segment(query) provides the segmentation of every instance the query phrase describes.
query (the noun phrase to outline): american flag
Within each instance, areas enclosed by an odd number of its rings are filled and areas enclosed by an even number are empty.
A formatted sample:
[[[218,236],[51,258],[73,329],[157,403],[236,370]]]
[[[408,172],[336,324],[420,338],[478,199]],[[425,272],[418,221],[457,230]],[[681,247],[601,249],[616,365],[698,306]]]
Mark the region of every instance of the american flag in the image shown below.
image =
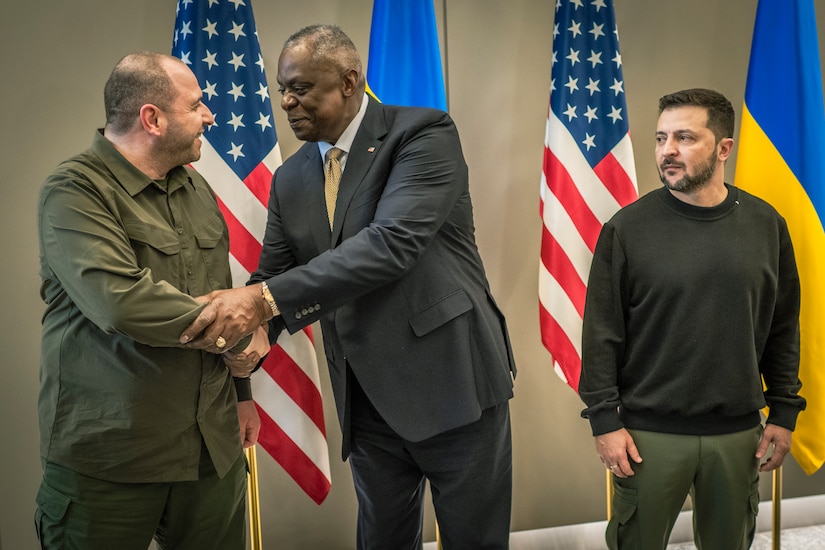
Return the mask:
[[[235,286],[242,286],[257,267],[266,220],[267,205],[273,171],[281,164],[281,156],[273,121],[272,106],[250,0],[178,0],[172,54],[180,58],[193,70],[203,89],[204,101],[215,116],[215,123],[204,135],[201,158],[194,166],[210,183],[218,196],[219,205],[229,226],[231,263]],[[307,328],[291,336],[284,332],[268,355],[260,371],[253,375],[253,393],[262,422],[259,444],[276,460],[315,502],[322,503],[330,489],[330,471],[318,370],[311,329]]]
[[[587,282],[594,248],[602,225],[621,207],[637,199],[636,176],[629,130],[617,29],[611,0],[557,0],[554,27],[549,108],[547,118],[540,209],[543,224],[539,281],[540,323],[542,341],[552,355],[555,370],[564,381],[578,392],[581,367],[581,330]]]

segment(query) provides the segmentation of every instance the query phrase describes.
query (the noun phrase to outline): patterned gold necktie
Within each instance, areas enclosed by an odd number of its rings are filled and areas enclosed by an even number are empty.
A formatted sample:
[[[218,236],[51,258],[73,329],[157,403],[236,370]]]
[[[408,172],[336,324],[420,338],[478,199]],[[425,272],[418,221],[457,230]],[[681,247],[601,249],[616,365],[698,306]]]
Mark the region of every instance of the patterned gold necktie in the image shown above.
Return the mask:
[[[331,230],[333,226],[335,205],[337,200],[338,190],[341,177],[341,165],[339,159],[344,151],[341,149],[332,147],[326,154],[325,167],[325,192],[326,204],[330,228]]]

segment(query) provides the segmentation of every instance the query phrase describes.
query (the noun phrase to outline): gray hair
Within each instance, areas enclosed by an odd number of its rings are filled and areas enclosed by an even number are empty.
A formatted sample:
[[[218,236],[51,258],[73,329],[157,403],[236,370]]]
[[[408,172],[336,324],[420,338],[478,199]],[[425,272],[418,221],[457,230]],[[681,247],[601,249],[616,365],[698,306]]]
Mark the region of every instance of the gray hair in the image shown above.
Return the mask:
[[[283,48],[285,50],[304,45],[311,49],[311,62],[317,66],[328,66],[336,68],[342,74],[347,71],[354,70],[359,74],[360,80],[364,80],[360,56],[354,44],[347,34],[339,26],[324,24],[315,24],[303,28],[290,36],[285,42]]]

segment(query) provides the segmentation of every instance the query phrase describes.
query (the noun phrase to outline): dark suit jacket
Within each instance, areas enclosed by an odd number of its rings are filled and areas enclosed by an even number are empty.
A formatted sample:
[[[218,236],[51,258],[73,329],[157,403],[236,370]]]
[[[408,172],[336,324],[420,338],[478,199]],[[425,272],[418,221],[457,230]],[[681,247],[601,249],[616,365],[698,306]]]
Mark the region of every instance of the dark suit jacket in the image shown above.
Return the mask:
[[[319,319],[339,418],[346,435],[347,392],[347,363],[368,397],[387,423],[406,440],[419,441],[478,419],[482,410],[510,399],[515,367],[504,318],[493,299],[475,242],[467,169],[456,128],[448,114],[437,110],[383,105],[370,99],[366,114],[354,140],[340,184],[333,230],[330,235],[324,197],[323,163],[316,143],[305,143],[274,175],[263,251],[253,281],[266,280],[278,304],[286,328],[292,333]],[[348,456],[349,442],[344,440],[344,457]]]

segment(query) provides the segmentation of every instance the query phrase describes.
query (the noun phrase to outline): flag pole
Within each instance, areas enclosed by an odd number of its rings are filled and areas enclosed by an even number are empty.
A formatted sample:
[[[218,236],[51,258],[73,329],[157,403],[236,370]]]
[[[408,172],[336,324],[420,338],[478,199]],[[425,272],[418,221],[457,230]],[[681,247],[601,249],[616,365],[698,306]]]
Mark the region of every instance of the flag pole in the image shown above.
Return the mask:
[[[606,470],[606,508],[607,518],[608,522],[611,518],[612,514],[613,486],[612,473],[610,470]]]
[[[443,548],[438,520],[437,515],[435,517],[435,535],[436,549],[438,550],[442,550]]]
[[[245,450],[249,471],[247,500],[249,516],[249,538],[251,550],[262,550],[262,544],[258,479],[256,455],[256,447],[253,445]]]
[[[782,488],[782,466],[773,470],[772,477],[772,546],[773,550],[780,550],[781,526],[781,510]]]
[[[449,113],[450,97],[450,91],[449,78],[450,80],[449,65],[448,36],[447,34],[448,30],[447,21],[447,0],[442,0],[442,7],[443,28],[444,46],[444,68],[443,73],[445,88],[446,109]]]

